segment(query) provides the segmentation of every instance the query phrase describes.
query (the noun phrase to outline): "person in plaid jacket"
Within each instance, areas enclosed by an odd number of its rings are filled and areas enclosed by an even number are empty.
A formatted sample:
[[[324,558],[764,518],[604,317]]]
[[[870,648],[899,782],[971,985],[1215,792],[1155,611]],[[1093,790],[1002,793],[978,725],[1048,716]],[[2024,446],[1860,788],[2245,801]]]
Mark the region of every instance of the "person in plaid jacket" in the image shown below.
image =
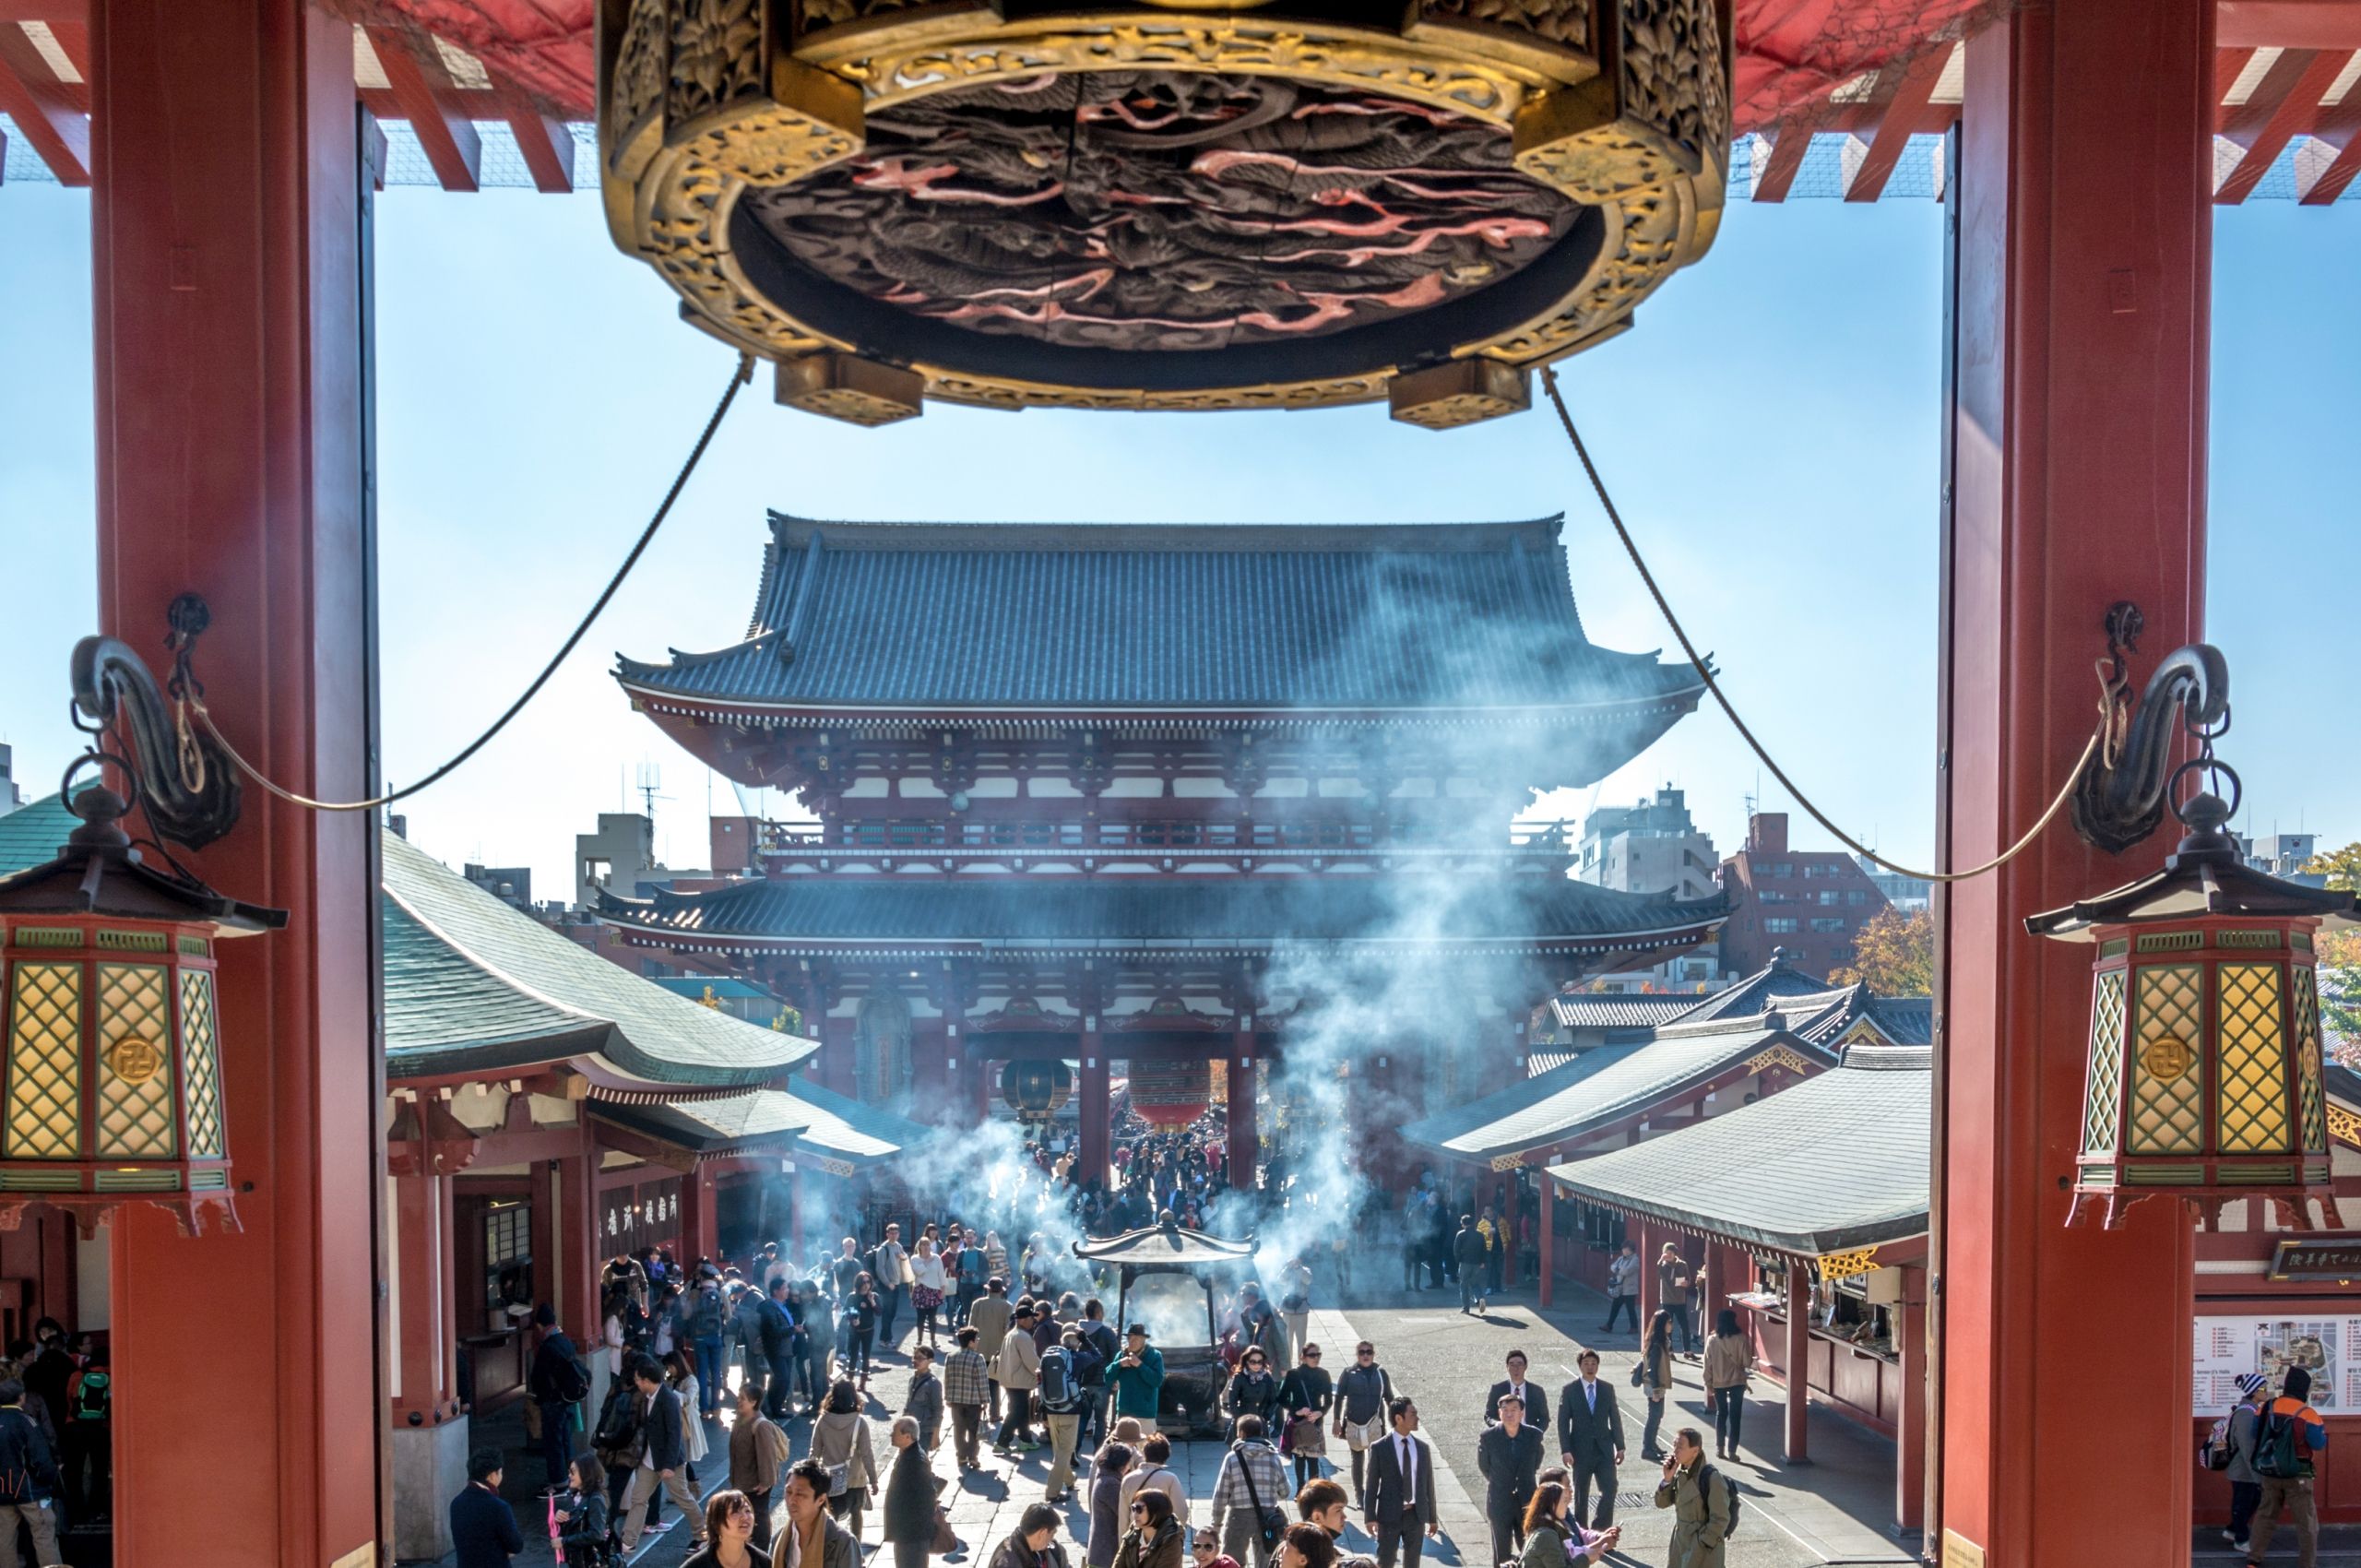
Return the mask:
[[[962,1326],[955,1335],[956,1348],[946,1360],[942,1375],[943,1402],[949,1407],[954,1431],[956,1463],[961,1470],[979,1468],[980,1427],[990,1393],[989,1365],[978,1346],[980,1332],[974,1326]]]
[[[1265,1439],[1265,1424],[1259,1416],[1240,1416],[1236,1426],[1236,1440],[1223,1459],[1212,1499],[1212,1524],[1227,1554],[1251,1568],[1268,1568],[1276,1543],[1264,1538],[1259,1512],[1279,1509],[1292,1494],[1283,1459]]]

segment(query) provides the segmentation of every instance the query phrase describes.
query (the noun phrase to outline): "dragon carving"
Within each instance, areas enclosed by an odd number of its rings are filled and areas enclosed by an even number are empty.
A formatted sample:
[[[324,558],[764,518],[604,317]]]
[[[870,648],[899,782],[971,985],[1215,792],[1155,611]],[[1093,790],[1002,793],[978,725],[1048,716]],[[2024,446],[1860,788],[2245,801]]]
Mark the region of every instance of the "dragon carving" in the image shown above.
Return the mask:
[[[747,195],[755,217],[805,267],[876,301],[980,332],[1026,335],[1063,346],[1190,350],[1319,335],[1436,305],[1495,283],[1544,254],[1570,231],[1580,208],[1514,171],[1502,128],[1430,106],[1255,76],[1145,71],[1060,75],[933,94],[870,114],[864,152],[808,182]]]

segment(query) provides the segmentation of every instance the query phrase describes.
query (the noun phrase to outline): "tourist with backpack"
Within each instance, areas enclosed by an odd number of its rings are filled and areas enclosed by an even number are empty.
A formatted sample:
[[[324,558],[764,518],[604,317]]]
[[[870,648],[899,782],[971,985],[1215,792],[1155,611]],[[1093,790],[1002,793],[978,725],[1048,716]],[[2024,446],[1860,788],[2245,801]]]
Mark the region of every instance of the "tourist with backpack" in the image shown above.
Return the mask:
[[[1266,1426],[1259,1415],[1240,1416],[1235,1425],[1235,1440],[1220,1465],[1212,1499],[1212,1525],[1221,1538],[1223,1551],[1249,1568],[1268,1568],[1288,1523],[1280,1502],[1291,1494],[1283,1460],[1265,1437]]]
[[[6,1541],[5,1556],[15,1559],[17,1526],[20,1520],[32,1538],[37,1562],[46,1565],[64,1562],[59,1552],[53,1503],[60,1489],[60,1476],[51,1446],[24,1409],[25,1385],[13,1378],[0,1380],[0,1538]]]
[[[548,1302],[538,1304],[533,1320],[541,1336],[528,1372],[528,1390],[538,1408],[546,1480],[544,1494],[565,1490],[571,1462],[574,1406],[590,1395],[590,1377],[573,1343],[558,1323],[556,1312]]]
[[[2214,1424],[2201,1450],[2201,1462],[2210,1469],[2224,1472],[2231,1491],[2231,1516],[2222,1538],[2236,1550],[2245,1551],[2248,1545],[2249,1524],[2260,1498],[2260,1478],[2254,1468],[2255,1430],[2268,1381],[2259,1372],[2248,1372],[2236,1379],[2237,1396],[2231,1410]]]
[[[2310,1372],[2303,1367],[2290,1366],[2284,1373],[2281,1396],[2263,1407],[2257,1416],[2252,1453],[2254,1468],[2260,1479],[2260,1493],[2247,1558],[2248,1568],[2259,1568],[2267,1553],[2283,1508],[2289,1513],[2296,1535],[2298,1568],[2315,1568],[2318,1522],[2313,1488],[2314,1456],[2327,1446],[2327,1433],[2322,1417],[2306,1402],[2311,1388]]]
[[[1735,1483],[1705,1460],[1702,1434],[1696,1428],[1679,1428],[1671,1452],[1664,1460],[1662,1477],[1655,1497],[1656,1507],[1675,1509],[1676,1522],[1666,1568],[1726,1568],[1726,1543],[1737,1525],[1738,1499]]]
[[[77,1525],[103,1523],[111,1513],[111,1429],[112,1381],[107,1350],[92,1347],[81,1355],[82,1365],[69,1383],[64,1436],[65,1492]]]
[[[1066,1328],[1060,1340],[1040,1356],[1038,1390],[1053,1456],[1046,1485],[1045,1501],[1057,1503],[1071,1495],[1074,1479],[1073,1465],[1087,1398],[1086,1382],[1098,1364],[1098,1358],[1077,1328]]]
[[[694,1357],[701,1405],[699,1414],[708,1420],[718,1413],[723,1381],[723,1341],[727,1313],[718,1275],[708,1263],[701,1265],[684,1317],[688,1349]]]

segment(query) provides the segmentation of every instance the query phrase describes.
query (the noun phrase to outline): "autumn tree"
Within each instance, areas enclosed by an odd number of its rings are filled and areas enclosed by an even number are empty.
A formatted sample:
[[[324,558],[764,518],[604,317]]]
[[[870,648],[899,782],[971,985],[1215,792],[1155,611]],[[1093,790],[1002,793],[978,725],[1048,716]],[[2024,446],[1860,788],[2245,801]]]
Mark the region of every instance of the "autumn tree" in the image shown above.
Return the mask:
[[[2361,930],[2321,932],[2316,940],[2321,1007],[2331,1053],[2361,1068]],[[2303,868],[2308,873],[2324,874],[2329,888],[2361,892],[2361,841],[2312,857]]]
[[[1933,973],[1933,930],[1931,913],[1924,909],[1908,912],[1890,907],[1871,918],[1857,935],[1853,966],[1835,970],[1830,978],[1837,984],[1867,982],[1875,994],[1891,997],[1929,996]]]

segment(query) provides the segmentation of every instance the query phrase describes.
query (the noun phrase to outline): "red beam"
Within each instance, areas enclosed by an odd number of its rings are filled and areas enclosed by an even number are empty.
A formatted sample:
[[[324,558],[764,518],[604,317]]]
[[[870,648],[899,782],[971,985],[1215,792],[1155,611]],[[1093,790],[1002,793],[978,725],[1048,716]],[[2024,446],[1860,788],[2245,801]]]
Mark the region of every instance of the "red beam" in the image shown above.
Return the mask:
[[[2256,52],[2255,48],[2217,48],[2214,53],[2213,101],[2216,107],[2215,125],[2217,131],[2225,128],[2229,120],[2236,113],[2236,107],[2224,104],[2225,97]]]
[[[502,83],[496,91],[501,112],[511,128],[538,190],[546,194],[565,194],[573,190],[575,139],[564,122],[541,114],[526,95],[509,84]]]
[[[1925,117],[1932,92],[1950,55],[1949,47],[1923,50],[1902,72],[1882,107],[1874,137],[1843,194],[1847,202],[1874,202],[1879,198],[1908,141]]]
[[[2295,136],[2318,120],[2321,97],[2342,71],[2349,55],[2343,52],[2317,52],[2289,49],[2275,60],[2224,133],[2245,149],[2244,155],[2214,194],[2218,205],[2242,204]]]
[[[2323,113],[2322,121],[2313,133],[2315,137],[2337,149],[2336,156],[2313,182],[2298,193],[2300,205],[2324,205],[2337,201],[2361,172],[2361,89],[2348,93],[2343,102]]]
[[[1802,123],[1782,126],[1773,141],[1770,155],[1754,184],[1750,199],[1760,202],[1783,202],[1786,197],[1810,142],[1810,128]]]
[[[0,25],[27,21],[43,21],[54,26],[65,21],[86,27],[88,19],[87,0],[0,0]]]
[[[34,150],[63,185],[86,187],[90,182],[89,120],[77,101],[78,95],[59,80],[29,38],[15,23],[0,22],[0,111],[12,118]]]
[[[430,77],[428,65],[411,47],[410,35],[397,28],[370,26],[365,30],[396,101],[409,122],[444,189],[469,193],[480,189],[481,141],[472,123],[464,115],[441,104],[435,93],[442,72],[438,60]]]
[[[2361,49],[2361,4],[2354,0],[2222,0],[2217,8],[2217,42],[2225,46],[2269,46],[2313,49]]]

